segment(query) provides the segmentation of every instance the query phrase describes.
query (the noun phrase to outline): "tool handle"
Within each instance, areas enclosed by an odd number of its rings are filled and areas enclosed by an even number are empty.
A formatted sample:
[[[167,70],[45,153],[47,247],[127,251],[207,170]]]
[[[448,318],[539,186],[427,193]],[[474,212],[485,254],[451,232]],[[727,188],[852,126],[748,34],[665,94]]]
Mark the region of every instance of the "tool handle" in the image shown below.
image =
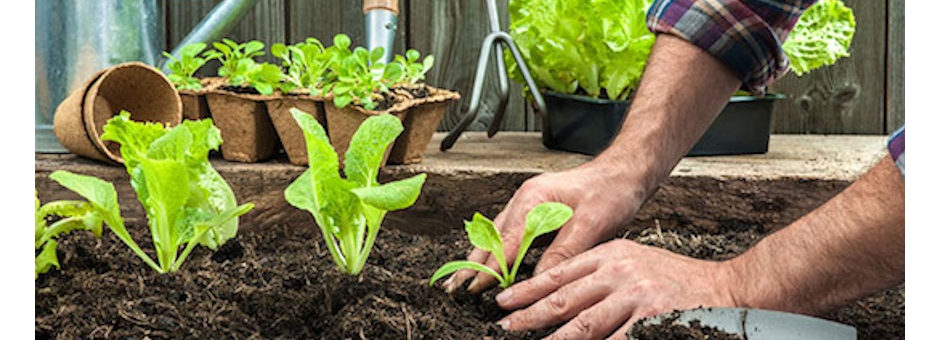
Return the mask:
[[[363,0],[363,12],[364,14],[377,9],[384,9],[390,11],[397,16],[399,13],[399,0]]]

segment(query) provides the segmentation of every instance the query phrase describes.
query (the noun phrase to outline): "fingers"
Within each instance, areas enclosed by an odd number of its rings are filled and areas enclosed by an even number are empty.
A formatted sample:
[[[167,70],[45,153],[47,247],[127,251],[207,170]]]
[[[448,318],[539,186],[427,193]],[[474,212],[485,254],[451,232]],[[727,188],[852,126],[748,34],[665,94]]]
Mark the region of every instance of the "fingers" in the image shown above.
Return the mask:
[[[521,331],[542,328],[558,324],[573,317],[583,310],[592,306],[610,293],[610,286],[593,280],[594,276],[587,276],[563,287],[528,308],[514,312],[497,323],[504,329],[512,331]]]
[[[635,305],[623,300],[630,298],[619,298],[615,296],[611,296],[578,314],[575,318],[568,322],[549,336],[547,340],[575,339],[594,340],[604,338],[611,334],[620,327],[630,318]]]
[[[489,274],[482,272],[477,272],[467,289],[468,292],[474,294],[480,293],[496,285],[497,279]],[[498,273],[505,275],[501,270],[498,261],[494,255],[490,254],[484,264]]]
[[[601,227],[597,225],[597,216],[587,211],[590,209],[583,209],[575,212],[575,216],[568,223],[565,227],[561,228],[554,240],[542,255],[534,271],[534,275],[537,275],[556,266],[564,261],[590,249],[603,240],[608,237],[605,233],[596,231]]]
[[[442,285],[447,293],[452,294],[463,285],[466,280],[472,277],[476,274],[476,271],[469,269],[462,269],[453,274],[450,278],[445,281]],[[479,263],[483,263],[490,254],[482,249],[474,248],[466,260]]]
[[[598,256],[590,252],[585,253],[528,280],[520,282],[505,290],[496,297],[497,303],[504,309],[510,310],[530,305],[568,284],[591,274],[595,271],[598,265]]]

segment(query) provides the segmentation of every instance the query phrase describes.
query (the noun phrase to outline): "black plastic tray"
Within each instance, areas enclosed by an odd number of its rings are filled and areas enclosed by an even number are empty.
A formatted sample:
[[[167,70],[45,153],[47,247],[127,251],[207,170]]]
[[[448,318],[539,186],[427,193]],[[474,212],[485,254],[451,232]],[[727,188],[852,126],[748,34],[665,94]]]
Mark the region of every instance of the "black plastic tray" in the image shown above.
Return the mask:
[[[542,132],[543,144],[550,149],[560,150],[595,155],[603,151],[617,134],[629,108],[630,100],[618,101],[563,94],[547,91],[543,93],[548,113],[543,117]],[[766,153],[769,139],[774,104],[776,100],[786,97],[780,94],[770,94],[764,97],[738,96],[732,97],[729,103],[715,121],[690,151],[689,156],[749,154]]]

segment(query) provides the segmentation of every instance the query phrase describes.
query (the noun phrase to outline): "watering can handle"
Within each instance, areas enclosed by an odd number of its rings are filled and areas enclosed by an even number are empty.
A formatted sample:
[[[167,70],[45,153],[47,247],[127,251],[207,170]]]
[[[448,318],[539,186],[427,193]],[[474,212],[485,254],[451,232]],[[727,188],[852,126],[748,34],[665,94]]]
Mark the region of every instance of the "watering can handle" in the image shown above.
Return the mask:
[[[241,19],[246,14],[254,7],[258,0],[225,0],[217,5],[183,40],[179,42],[170,54],[175,58],[179,59],[182,48],[193,43],[207,43],[218,40],[231,30]],[[159,67],[164,73],[168,73],[167,62],[167,58],[160,60]]]

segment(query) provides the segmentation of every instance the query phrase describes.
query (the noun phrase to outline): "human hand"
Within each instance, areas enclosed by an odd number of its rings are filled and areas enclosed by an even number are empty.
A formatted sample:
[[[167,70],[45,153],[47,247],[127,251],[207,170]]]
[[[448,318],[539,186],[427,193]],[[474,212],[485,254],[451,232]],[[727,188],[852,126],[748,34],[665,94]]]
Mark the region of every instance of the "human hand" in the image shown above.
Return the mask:
[[[521,241],[525,226],[525,216],[533,207],[544,202],[559,202],[570,206],[574,211],[574,215],[560,230],[552,243],[544,253],[535,269],[536,274],[553,267],[562,261],[572,257],[614,236],[618,227],[629,221],[646,198],[646,192],[629,180],[618,178],[610,171],[599,166],[576,168],[568,171],[544,174],[527,180],[514,195],[505,208],[494,220],[496,228],[500,231],[507,263],[513,263]],[[473,293],[480,292],[496,284],[496,279],[487,274],[468,269],[455,272],[443,285],[446,290],[452,293],[468,279],[474,278],[467,290]],[[480,249],[473,249],[467,260],[484,264],[500,273],[498,262],[492,254]]]
[[[628,339],[626,334],[630,326],[643,318],[672,311],[701,307],[736,307],[736,301],[730,289],[738,284],[735,273],[727,263],[693,259],[664,250],[639,244],[632,241],[620,239],[608,242],[562,263],[528,280],[516,284],[496,296],[497,302],[504,309],[526,308],[515,312],[498,322],[505,330],[518,331],[543,328],[567,322],[546,339]]]

